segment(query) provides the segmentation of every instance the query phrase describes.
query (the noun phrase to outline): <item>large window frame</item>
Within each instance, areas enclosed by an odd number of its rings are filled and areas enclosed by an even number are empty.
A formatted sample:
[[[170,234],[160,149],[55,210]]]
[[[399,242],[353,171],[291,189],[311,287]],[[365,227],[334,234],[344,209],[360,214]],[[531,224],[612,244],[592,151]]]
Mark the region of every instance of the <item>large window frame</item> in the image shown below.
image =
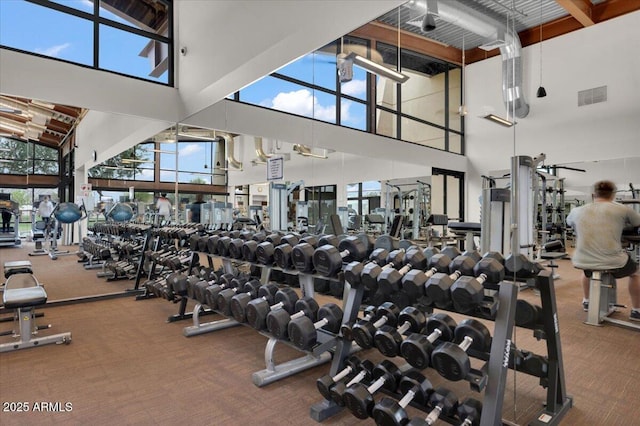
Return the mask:
[[[457,109],[462,99],[462,73],[455,77],[455,85],[452,81],[451,74],[453,70],[461,70],[460,66],[408,49],[400,47],[400,59],[397,54],[397,46],[377,41],[346,35],[343,40],[338,40],[288,65],[229,97],[228,99],[278,110],[286,113],[298,115],[395,139],[461,155],[465,155],[464,132],[464,117],[450,112]],[[403,63],[407,63],[407,70],[417,75],[430,73],[441,74],[444,80],[442,92],[443,103],[436,106],[444,112],[442,122],[436,122],[411,114],[403,109],[403,84],[388,84],[392,98],[388,105],[380,104],[378,100],[378,88],[377,81],[382,78],[354,66],[354,76],[358,75],[365,76],[365,95],[362,97],[342,92],[348,83],[340,83],[338,73],[335,73],[336,89],[332,90],[325,85],[303,79],[305,72],[290,73],[293,65],[310,57],[316,57],[317,52],[337,54],[339,47],[348,43],[362,45],[370,58],[371,46],[382,49],[385,63],[398,68],[398,58],[400,62],[400,70],[405,71]],[[275,107],[264,100],[250,100],[246,94],[253,90],[260,91],[259,85],[264,85],[272,90],[278,81],[309,91],[315,103],[319,94],[328,95],[335,100],[334,105],[322,105],[323,109],[335,108],[335,119],[318,119],[315,109],[312,114],[301,113],[281,107]],[[359,107],[359,115],[363,116],[360,125],[349,125],[344,119],[350,115],[345,105]],[[379,126],[381,113],[388,116],[384,119],[388,126],[384,131]],[[425,64],[435,70],[424,70],[420,68]],[[306,72],[312,79],[317,78],[313,72]],[[280,92],[272,97],[275,99],[284,92]]]
[[[93,0],[93,13],[87,13],[71,3],[67,4],[44,0],[22,0],[22,1],[60,12],[68,16],[76,17],[90,23],[93,27],[93,47],[91,64],[57,58],[45,52],[40,53],[6,45],[0,45],[4,48],[50,59],[57,60],[151,82],[174,87],[174,66],[173,53],[174,49],[173,34],[174,30],[173,19],[173,3],[169,0],[157,0],[166,6],[166,26],[161,26],[157,30],[167,34],[164,35],[136,27],[125,21],[121,22],[103,17],[104,9],[101,5],[102,0]],[[146,76],[129,73],[125,70],[106,67],[100,63],[102,50],[101,45],[107,46],[106,35],[101,40],[101,28],[109,28],[125,35],[135,35],[150,40],[141,53],[145,52],[156,61],[156,68]],[[162,52],[166,57],[161,61],[158,52]],[[158,78],[164,75],[166,70],[166,80]],[[11,18],[20,21],[20,17],[16,16]]]

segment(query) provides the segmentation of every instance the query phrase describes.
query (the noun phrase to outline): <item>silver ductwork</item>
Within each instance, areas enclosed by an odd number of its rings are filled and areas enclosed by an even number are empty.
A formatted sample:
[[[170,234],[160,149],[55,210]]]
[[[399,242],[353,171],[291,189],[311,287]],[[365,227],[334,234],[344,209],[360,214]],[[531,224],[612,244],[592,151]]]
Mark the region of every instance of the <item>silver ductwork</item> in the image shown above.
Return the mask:
[[[258,160],[262,162],[267,162],[268,158],[272,157],[272,154],[266,154],[263,149],[263,142],[261,137],[255,137],[254,142],[255,148],[255,152]]]
[[[502,59],[502,79],[503,99],[508,112],[519,118],[527,117],[530,109],[523,92],[523,78],[522,47],[518,36],[513,27],[507,28],[507,25],[472,8],[460,0],[438,1],[437,8],[437,17],[442,20],[479,35],[485,38],[485,43],[480,47],[486,50],[491,50],[495,48],[500,48]]]
[[[219,137],[223,138],[225,144],[225,148],[226,160],[228,165],[236,169],[242,169],[243,165],[242,163],[234,158],[234,140],[233,136],[227,133],[218,133]]]

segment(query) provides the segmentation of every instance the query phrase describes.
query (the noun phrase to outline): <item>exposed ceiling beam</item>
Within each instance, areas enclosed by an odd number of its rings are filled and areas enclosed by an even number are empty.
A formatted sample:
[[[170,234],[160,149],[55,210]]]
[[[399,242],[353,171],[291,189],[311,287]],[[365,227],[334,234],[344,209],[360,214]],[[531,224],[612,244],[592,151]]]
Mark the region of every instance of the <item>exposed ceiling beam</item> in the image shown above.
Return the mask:
[[[593,6],[590,0],[555,0],[561,6],[572,16],[578,21],[585,27],[587,27],[595,24],[595,21],[593,19]]]

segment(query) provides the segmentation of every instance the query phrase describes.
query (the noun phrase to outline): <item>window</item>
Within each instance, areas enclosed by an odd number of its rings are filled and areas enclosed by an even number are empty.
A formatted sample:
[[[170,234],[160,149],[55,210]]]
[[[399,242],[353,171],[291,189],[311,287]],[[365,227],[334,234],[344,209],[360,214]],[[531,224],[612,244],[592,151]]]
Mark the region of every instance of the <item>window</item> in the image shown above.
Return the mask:
[[[305,198],[308,203],[309,220],[309,224],[314,225],[321,221],[326,225],[330,223],[330,216],[336,213],[336,185],[327,185],[329,186],[305,187]]]
[[[411,78],[403,85],[393,81],[370,73],[358,66],[353,66],[353,79],[337,84],[336,54],[352,52],[394,68],[398,68],[398,47],[377,41],[373,55],[370,46],[370,41],[351,36],[345,37],[295,61],[228,98],[373,133],[460,154],[464,153],[463,118],[457,113],[461,100],[461,71],[459,67],[414,51],[400,49],[401,72],[409,74]],[[369,111],[375,111],[375,122],[369,123],[373,118]]]
[[[162,0],[131,0],[123,2],[98,0],[97,7],[94,0],[56,0],[42,4],[25,0],[0,1],[0,42],[2,46],[44,56],[166,84],[173,85],[173,71],[170,66],[172,46],[171,21],[171,2]],[[99,31],[95,39],[94,26],[99,25]]]
[[[0,137],[0,173],[4,174],[27,175],[32,175],[36,174],[57,176],[59,173],[59,162],[57,149],[44,146],[33,143],[6,137]]]

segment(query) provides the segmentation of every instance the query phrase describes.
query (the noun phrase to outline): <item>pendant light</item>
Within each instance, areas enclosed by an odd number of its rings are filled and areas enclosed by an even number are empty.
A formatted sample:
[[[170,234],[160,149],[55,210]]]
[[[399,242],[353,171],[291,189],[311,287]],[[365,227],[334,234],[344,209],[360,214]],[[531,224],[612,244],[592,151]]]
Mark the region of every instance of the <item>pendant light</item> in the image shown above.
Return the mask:
[[[539,63],[540,73],[540,85],[537,91],[536,97],[541,98],[546,97],[547,94],[545,89],[542,84],[542,45],[543,37],[542,30],[543,32],[542,11],[542,0],[540,0],[540,39],[539,43],[540,53]]]

